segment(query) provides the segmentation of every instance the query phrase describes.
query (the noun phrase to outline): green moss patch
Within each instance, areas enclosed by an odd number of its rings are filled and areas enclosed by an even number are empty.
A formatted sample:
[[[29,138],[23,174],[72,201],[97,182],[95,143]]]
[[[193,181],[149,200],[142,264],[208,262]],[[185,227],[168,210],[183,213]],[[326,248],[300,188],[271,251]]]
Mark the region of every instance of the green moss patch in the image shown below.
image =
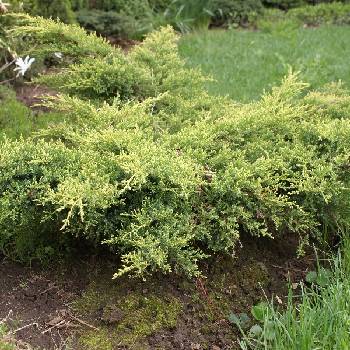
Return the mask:
[[[84,334],[80,339],[80,344],[84,349],[89,350],[112,350],[113,346],[111,341],[109,337],[108,331],[105,329],[103,329],[99,331],[90,331]]]
[[[89,318],[93,318],[98,320],[99,331],[90,331],[81,336],[80,342],[84,347],[84,349],[92,350],[109,349],[118,344],[120,346],[127,346],[133,349],[147,349],[145,342],[147,337],[160,331],[170,329],[176,327],[178,318],[182,311],[183,307],[181,301],[174,296],[163,291],[158,294],[153,292],[147,293],[141,290],[127,291],[123,289],[122,284],[104,283],[99,281],[99,284],[92,283],[88,290],[84,293],[82,297],[74,303],[74,309],[78,312]]]

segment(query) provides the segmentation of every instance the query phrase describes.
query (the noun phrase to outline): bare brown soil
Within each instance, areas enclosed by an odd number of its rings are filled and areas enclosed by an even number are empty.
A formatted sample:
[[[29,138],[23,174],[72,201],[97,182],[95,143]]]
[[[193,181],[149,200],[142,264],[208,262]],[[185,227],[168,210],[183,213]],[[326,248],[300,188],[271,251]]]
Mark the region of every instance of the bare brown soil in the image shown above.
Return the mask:
[[[125,52],[127,53],[128,52],[135,46],[140,44],[140,41],[129,39],[122,38],[111,36],[110,36],[106,38],[111,44],[119,47]]]
[[[42,85],[24,84],[16,85],[15,84],[14,88],[16,92],[17,99],[25,105],[30,108],[34,111],[45,111],[49,110],[47,108],[42,106],[43,98],[44,97],[57,95],[57,92]]]
[[[251,306],[265,298],[280,298],[284,303],[287,290],[287,280],[297,283],[305,278],[306,272],[314,268],[314,259],[311,253],[300,259],[296,258],[297,239],[293,237],[285,237],[276,241],[261,239],[243,241],[241,247],[234,258],[218,256],[205,263],[202,268],[205,277],[193,280],[178,277],[155,276],[144,281],[129,279],[111,280],[115,262],[103,257],[80,258],[54,266],[47,267],[26,267],[3,258],[0,264],[0,319],[6,318],[17,339],[29,344],[36,349],[54,350],[61,349],[107,350],[112,349],[174,349],[213,350],[236,349],[239,336],[236,329],[228,321],[229,312],[249,314]],[[136,336],[133,341],[119,341],[114,332],[128,315],[123,310],[123,300],[129,300],[137,295],[138,300],[164,300],[164,305],[170,305],[174,299],[181,305],[181,310],[176,316],[176,323],[170,325],[166,323],[154,331]],[[94,332],[100,337],[101,328],[108,333],[103,333],[109,340],[106,346],[99,337],[96,345],[92,342]],[[154,310],[150,307],[155,319],[160,311],[158,303]],[[80,342],[89,333],[89,341]],[[128,309],[130,314],[140,311]],[[91,294],[95,299],[88,299]],[[125,329],[131,334],[131,330]]]

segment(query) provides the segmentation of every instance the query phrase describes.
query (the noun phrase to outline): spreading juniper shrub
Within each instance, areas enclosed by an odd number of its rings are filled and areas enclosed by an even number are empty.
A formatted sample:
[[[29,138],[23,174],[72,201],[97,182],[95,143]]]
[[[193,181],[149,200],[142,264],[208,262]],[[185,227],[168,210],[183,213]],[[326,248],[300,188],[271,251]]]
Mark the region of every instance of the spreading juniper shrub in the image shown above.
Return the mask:
[[[198,71],[187,69],[177,53],[176,36],[172,29],[166,28],[149,36],[144,43],[125,56],[102,40],[74,26],[70,27],[53,21],[26,17],[14,32],[18,37],[22,32],[30,36],[27,52],[44,57],[49,51],[61,51],[77,63],[67,60],[67,67],[62,73],[38,78],[42,82],[55,86],[62,94],[48,102],[48,106],[66,114],[66,121],[44,130],[25,140],[3,141],[0,145],[0,246],[3,251],[16,253],[26,257],[38,255],[36,246],[45,252],[48,232],[50,237],[72,237],[106,246],[122,258],[122,266],[117,267],[115,278],[123,274],[142,275],[156,271],[184,273],[190,276],[199,275],[198,262],[214,252],[231,254],[242,235],[275,237],[296,232],[304,242],[309,236],[321,238],[324,227],[347,229],[349,224],[348,159],[350,124],[349,120],[350,96],[341,86],[330,87],[318,92],[307,93],[305,84],[292,74],[259,101],[246,104],[237,104],[225,98],[209,96],[201,87],[205,79]],[[25,232],[26,242],[35,241],[24,254],[20,247]]]

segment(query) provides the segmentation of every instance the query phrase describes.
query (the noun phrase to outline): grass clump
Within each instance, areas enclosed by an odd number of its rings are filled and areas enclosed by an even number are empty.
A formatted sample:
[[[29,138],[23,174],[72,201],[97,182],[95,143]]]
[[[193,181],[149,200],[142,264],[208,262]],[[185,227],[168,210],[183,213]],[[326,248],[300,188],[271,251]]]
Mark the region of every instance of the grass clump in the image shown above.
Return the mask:
[[[15,346],[8,336],[8,330],[6,326],[2,323],[0,323],[0,349],[3,350],[15,350]]]
[[[241,349],[284,349],[288,350],[296,349],[305,350],[322,348],[326,350],[337,349],[347,349],[350,341],[349,327],[350,317],[348,302],[350,296],[349,281],[349,239],[345,237],[343,243],[342,251],[331,261],[332,272],[321,267],[315,275],[321,277],[313,279],[312,286],[301,285],[301,295],[295,295],[291,288],[285,309],[281,309],[272,304],[266,305],[259,318],[262,322],[261,326],[255,325],[253,330],[241,342]]]

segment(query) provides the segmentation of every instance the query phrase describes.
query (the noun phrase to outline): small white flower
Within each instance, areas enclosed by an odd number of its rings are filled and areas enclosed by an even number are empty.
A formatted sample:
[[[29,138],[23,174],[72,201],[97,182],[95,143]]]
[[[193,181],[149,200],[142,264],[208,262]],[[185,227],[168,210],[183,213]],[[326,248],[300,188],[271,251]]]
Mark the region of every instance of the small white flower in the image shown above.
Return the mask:
[[[60,59],[62,59],[63,55],[61,52],[54,52],[54,56]]]
[[[24,76],[25,73],[28,71],[35,60],[35,58],[31,58],[28,56],[26,56],[24,60],[21,57],[16,59],[15,63],[17,67],[13,70],[16,71],[18,71],[17,77],[21,75]]]

